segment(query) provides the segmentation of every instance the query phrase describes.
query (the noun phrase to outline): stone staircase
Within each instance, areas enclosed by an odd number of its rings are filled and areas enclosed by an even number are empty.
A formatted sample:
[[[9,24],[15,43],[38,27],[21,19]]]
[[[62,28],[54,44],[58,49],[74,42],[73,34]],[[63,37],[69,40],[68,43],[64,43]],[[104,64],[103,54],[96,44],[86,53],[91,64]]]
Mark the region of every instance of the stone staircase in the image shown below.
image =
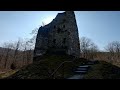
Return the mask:
[[[90,66],[93,65],[97,63],[97,61],[90,61],[88,62],[83,64],[83,65],[76,67],[76,70],[75,68],[74,73],[76,74],[71,77],[67,79],[83,79],[83,77],[86,73],[87,75],[88,70],[92,67]]]
[[[77,67],[75,71],[73,72],[77,74],[82,74],[87,73],[87,72],[89,68],[89,66],[88,65],[85,65]]]

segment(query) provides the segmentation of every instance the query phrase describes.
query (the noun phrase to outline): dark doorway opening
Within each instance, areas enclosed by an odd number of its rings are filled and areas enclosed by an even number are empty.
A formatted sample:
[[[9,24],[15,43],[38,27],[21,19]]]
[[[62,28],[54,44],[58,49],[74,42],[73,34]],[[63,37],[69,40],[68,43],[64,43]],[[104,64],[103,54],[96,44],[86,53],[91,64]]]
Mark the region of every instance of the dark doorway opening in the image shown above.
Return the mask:
[[[63,39],[63,44],[67,43],[66,42],[66,38]]]

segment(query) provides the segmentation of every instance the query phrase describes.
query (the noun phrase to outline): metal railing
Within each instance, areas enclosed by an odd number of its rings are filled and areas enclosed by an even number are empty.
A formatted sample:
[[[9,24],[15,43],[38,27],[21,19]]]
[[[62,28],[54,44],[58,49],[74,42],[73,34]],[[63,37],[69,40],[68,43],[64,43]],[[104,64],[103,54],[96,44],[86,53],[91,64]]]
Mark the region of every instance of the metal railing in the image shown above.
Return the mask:
[[[53,77],[54,80],[55,78],[54,76],[58,70],[63,66],[64,66],[65,63],[67,63],[75,61],[75,59],[71,61],[65,61],[60,64],[55,70],[49,77],[49,78]]]

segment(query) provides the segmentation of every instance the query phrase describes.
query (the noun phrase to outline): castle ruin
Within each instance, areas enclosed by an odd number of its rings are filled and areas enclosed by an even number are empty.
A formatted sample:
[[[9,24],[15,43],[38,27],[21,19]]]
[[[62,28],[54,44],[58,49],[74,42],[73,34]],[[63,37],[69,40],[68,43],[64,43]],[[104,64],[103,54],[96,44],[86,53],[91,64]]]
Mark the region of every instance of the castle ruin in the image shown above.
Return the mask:
[[[39,28],[36,40],[35,48],[34,52],[34,56],[36,57],[42,55],[46,53],[55,53],[55,54],[57,53],[66,54],[74,56],[78,58],[80,57],[80,47],[78,31],[77,25],[75,17],[74,11],[66,11],[62,13],[58,13],[56,17],[52,21],[52,22],[44,26],[42,26]]]

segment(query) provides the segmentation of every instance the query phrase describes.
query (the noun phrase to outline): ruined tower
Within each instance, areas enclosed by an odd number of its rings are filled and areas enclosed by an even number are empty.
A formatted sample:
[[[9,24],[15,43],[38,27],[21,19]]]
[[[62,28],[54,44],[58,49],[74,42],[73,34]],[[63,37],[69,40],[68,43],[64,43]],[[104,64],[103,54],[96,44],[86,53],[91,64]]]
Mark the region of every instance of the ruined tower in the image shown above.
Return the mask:
[[[34,54],[35,57],[39,56],[48,52],[53,53],[59,53],[66,54],[74,56],[78,58],[80,57],[80,47],[78,31],[77,25],[75,17],[74,11],[66,11],[62,13],[58,13],[56,17],[55,18],[52,22],[44,26],[39,28],[37,36],[36,41],[35,47]]]

